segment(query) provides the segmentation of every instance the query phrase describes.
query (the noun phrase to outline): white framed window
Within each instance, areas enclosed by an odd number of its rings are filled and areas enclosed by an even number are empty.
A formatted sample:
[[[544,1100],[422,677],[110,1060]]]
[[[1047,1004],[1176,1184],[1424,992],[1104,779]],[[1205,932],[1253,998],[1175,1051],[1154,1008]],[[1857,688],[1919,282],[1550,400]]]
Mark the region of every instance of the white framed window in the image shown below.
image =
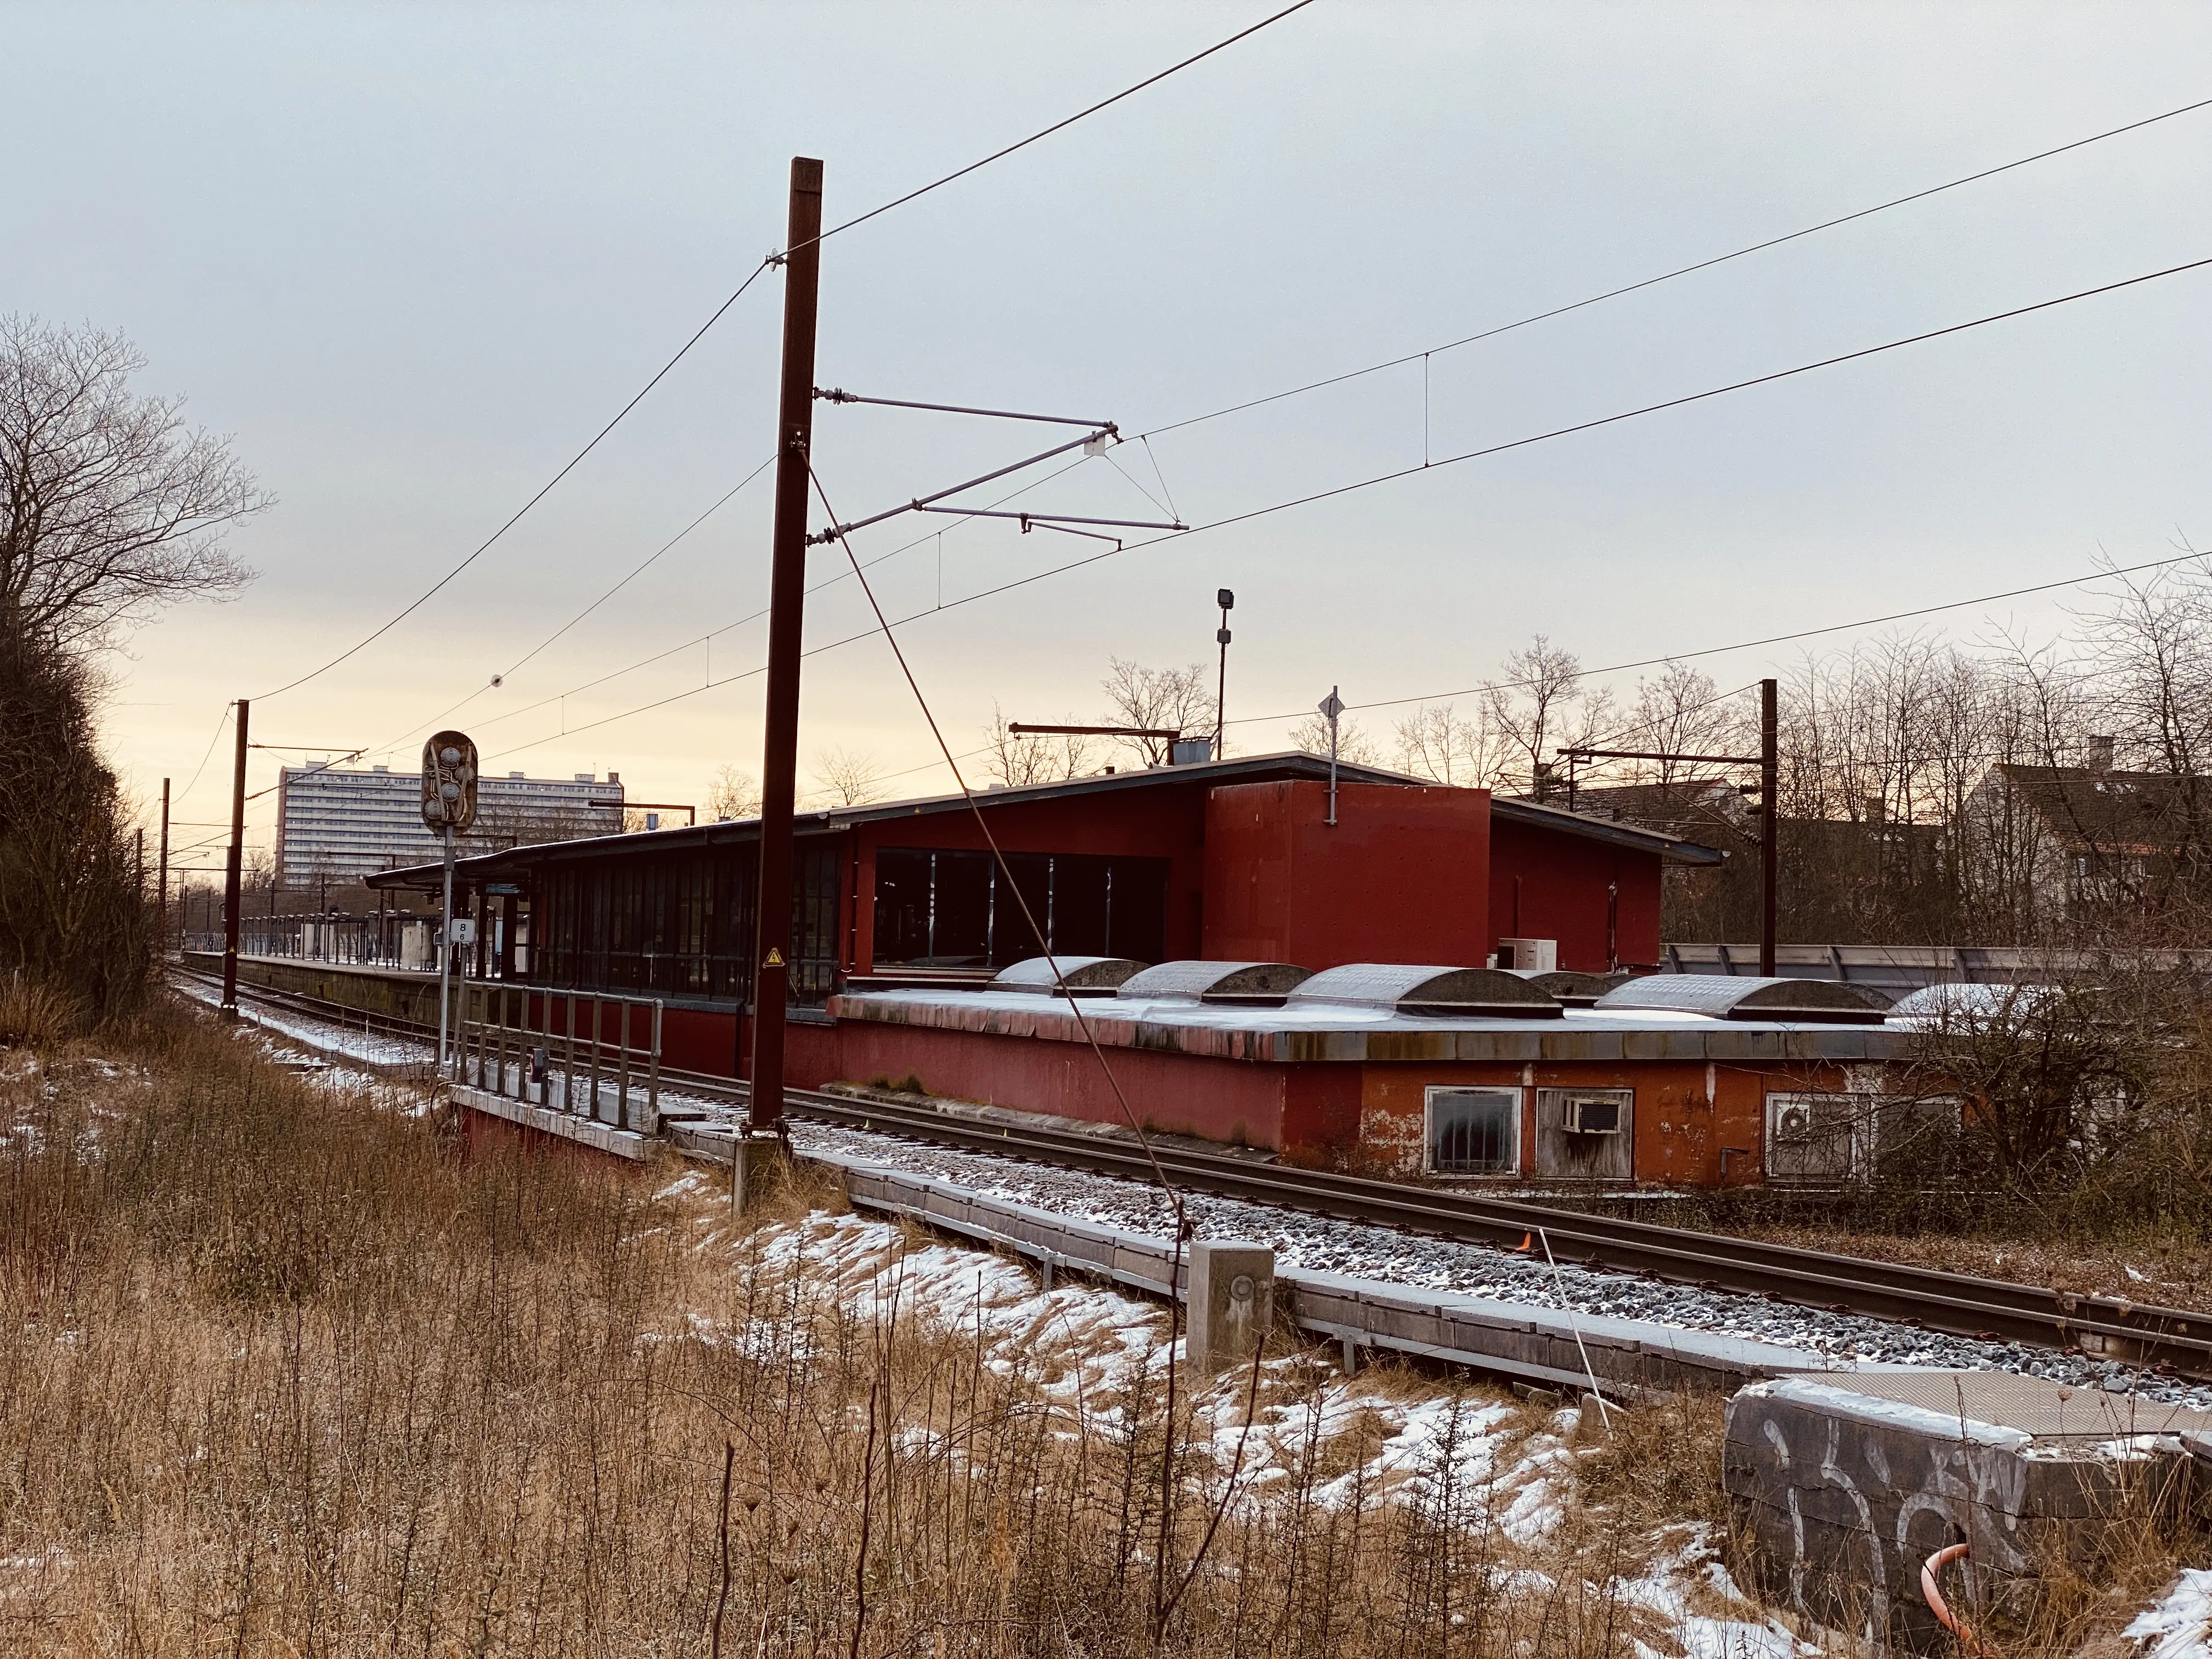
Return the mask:
[[[1516,1087],[1431,1087],[1425,1091],[1425,1168],[1428,1173],[1445,1175],[1517,1174],[1520,1169],[1522,1091]]]

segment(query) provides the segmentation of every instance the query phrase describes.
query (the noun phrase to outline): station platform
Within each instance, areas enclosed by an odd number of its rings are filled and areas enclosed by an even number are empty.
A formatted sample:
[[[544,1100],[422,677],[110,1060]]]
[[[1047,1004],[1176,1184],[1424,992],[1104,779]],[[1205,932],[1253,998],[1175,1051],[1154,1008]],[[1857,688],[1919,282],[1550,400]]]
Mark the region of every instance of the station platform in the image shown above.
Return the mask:
[[[434,971],[319,962],[294,957],[257,957],[241,954],[237,960],[240,981],[269,989],[316,997],[367,1012],[436,1025],[438,1019],[438,975]],[[182,953],[182,964],[200,972],[220,975],[224,963],[219,952],[187,951]]]

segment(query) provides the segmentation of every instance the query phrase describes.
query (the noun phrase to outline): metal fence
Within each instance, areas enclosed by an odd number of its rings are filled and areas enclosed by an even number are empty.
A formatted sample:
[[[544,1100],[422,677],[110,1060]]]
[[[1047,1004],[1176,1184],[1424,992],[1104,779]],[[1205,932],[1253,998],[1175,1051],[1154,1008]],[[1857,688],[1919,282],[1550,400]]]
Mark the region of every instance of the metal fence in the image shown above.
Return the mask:
[[[495,1095],[649,1134],[659,1133],[658,1103],[664,1005],[659,999],[537,993],[541,1025],[532,1024],[532,993],[523,988],[470,981],[455,986],[459,1015],[453,1065],[455,1080]]]

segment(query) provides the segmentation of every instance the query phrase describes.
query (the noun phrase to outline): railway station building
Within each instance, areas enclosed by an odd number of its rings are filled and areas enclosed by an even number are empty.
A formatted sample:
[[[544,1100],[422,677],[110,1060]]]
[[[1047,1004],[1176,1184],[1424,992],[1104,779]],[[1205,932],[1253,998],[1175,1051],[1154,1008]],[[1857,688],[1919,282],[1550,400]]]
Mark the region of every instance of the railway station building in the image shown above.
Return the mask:
[[[787,1075],[797,1086],[915,1079],[939,1096],[1071,1118],[1122,1121],[1124,1103],[1152,1127],[1265,1146],[1319,1163],[1500,1177],[1732,1184],[1762,1178],[1771,1097],[1847,1090],[1851,1067],[1879,1055],[1881,1003],[1841,988],[1798,987],[1767,1008],[1589,1005],[1662,964],[1659,891],[1668,863],[1717,864],[1718,852],[1647,830],[1541,805],[1294,753],[1116,771],[1036,785],[800,814]],[[513,848],[459,861],[456,891],[478,919],[477,971],[518,985],[539,1029],[568,999],[612,994],[661,1000],[666,1065],[727,1076],[745,1071],[759,825],[749,820]],[[1090,979],[1073,1009],[1034,966],[1047,953]],[[371,885],[435,891],[440,866],[422,865],[372,876]]]

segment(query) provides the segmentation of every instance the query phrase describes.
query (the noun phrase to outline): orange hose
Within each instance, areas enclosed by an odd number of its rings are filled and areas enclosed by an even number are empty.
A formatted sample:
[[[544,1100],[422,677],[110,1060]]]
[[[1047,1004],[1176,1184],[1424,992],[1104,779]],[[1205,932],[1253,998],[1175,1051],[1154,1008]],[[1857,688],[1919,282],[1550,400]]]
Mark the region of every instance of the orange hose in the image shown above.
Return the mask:
[[[1926,1559],[1921,1571],[1921,1586],[1926,1603],[1946,1629],[1954,1634],[1966,1651],[1982,1659],[1998,1659],[1994,1650],[1986,1644],[1971,1626],[1951,1612],[1938,1586],[1938,1573],[1946,1564],[1970,1556],[1970,1545],[1960,1542],[1936,1552]]]

